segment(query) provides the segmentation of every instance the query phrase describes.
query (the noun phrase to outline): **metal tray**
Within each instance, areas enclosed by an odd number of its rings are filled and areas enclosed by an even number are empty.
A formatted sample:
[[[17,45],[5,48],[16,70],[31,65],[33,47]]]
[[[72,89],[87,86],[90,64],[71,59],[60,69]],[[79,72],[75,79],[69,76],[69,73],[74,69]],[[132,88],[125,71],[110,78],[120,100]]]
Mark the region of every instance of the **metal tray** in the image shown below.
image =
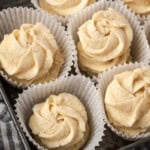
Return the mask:
[[[94,149],[99,150],[114,150],[118,149],[123,150],[146,150],[150,149],[150,138],[145,138],[147,139],[140,140],[134,143],[129,141],[127,141],[119,137],[115,134],[106,126],[105,136],[103,137],[103,141],[99,143],[99,146]],[[19,126],[18,122],[15,115],[14,108],[15,98],[17,98],[18,93],[21,93],[22,91],[22,90],[15,88],[10,85],[5,81],[1,78],[0,79],[0,92],[7,106],[17,131],[18,131],[19,135],[21,138],[25,148],[27,150],[31,149],[32,150],[36,150],[35,146],[30,142],[28,140],[25,136],[22,130]],[[29,0],[0,0],[0,10],[10,7],[19,6],[33,7]],[[73,69],[72,72],[73,74]]]

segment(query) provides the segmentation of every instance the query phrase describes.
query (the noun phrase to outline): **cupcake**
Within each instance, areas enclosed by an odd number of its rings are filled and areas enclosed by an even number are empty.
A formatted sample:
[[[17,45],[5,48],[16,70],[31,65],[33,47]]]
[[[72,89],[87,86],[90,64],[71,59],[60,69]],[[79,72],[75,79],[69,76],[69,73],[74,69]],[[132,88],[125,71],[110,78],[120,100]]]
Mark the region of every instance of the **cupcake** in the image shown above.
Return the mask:
[[[49,30],[41,23],[36,23],[35,25],[31,24],[22,24],[20,28],[21,29],[15,29],[12,33],[5,35],[3,40],[1,41],[0,46],[0,60],[1,64],[0,69],[4,70],[7,75],[14,80],[18,81],[16,82],[21,82],[25,84],[30,84],[42,82],[48,82],[51,80],[55,80],[58,76],[61,68],[64,62],[64,58],[54,38],[53,34],[51,34]]]
[[[130,54],[130,49],[131,43],[133,39],[133,32],[131,27],[128,21],[122,14],[111,8],[107,9],[109,10],[102,10],[97,12],[93,14],[91,19],[87,21],[78,28],[79,43],[78,41],[77,46],[79,64],[80,68],[88,74],[95,75],[97,75],[110,68],[116,65],[125,63],[129,61],[131,57]]]
[[[67,93],[61,93],[58,95],[50,95],[46,100],[46,101],[39,104],[35,104],[33,108],[33,113],[29,121],[29,127],[32,131],[33,135],[41,142],[41,144],[49,149],[71,150],[76,149],[76,150],[82,148],[88,138],[89,132],[88,120],[86,111],[84,106],[79,99],[79,98],[71,94]]]
[[[15,86],[20,87],[26,87],[35,84],[41,83],[48,82],[57,78],[61,76],[67,76],[73,64],[74,60],[74,51],[70,51],[71,47],[70,39],[67,34],[64,27],[54,18],[45,13],[45,12],[28,8],[23,8],[11,8],[4,10],[0,13],[1,20],[0,33],[0,41],[1,39],[0,48],[0,73],[7,81]]]
[[[125,6],[119,1],[98,1],[98,2],[85,9],[69,18],[67,26],[68,26],[68,32],[71,37],[74,44],[74,49],[76,50],[77,60],[80,70],[79,72],[83,73],[84,75],[88,75],[95,78],[98,74],[103,72],[117,65],[131,62],[135,62],[135,61],[148,63],[149,59],[149,48],[147,40],[145,35],[135,14],[133,13]]]
[[[64,24],[67,20],[67,17],[72,15],[88,6],[93,3],[97,1],[95,0],[63,0],[59,1],[55,0],[51,1],[52,0],[31,0],[31,1],[36,8],[41,9],[42,9],[55,16],[59,19],[58,20],[62,21]]]
[[[16,100],[16,113],[20,124],[29,140],[39,149],[45,150],[45,148],[50,149],[73,150],[73,149],[77,150],[81,149],[85,150],[90,149],[94,149],[96,145],[97,147],[102,139],[103,134],[104,130],[103,110],[98,91],[91,80],[82,76],[77,75],[65,78],[63,77],[49,83],[36,85],[28,88],[28,89],[23,91]]]
[[[123,0],[125,4],[127,4],[128,7],[137,14],[142,15],[149,15],[150,13],[150,1],[148,0]]]
[[[117,134],[122,137],[128,140],[134,140],[138,139],[143,138],[149,135],[150,121],[149,116],[150,118],[150,100],[149,102],[150,96],[150,67],[146,65],[136,63],[138,64],[128,64],[122,66],[116,67],[109,71],[104,73],[99,81],[101,100],[103,101],[103,105],[105,109],[106,121],[111,129]]]

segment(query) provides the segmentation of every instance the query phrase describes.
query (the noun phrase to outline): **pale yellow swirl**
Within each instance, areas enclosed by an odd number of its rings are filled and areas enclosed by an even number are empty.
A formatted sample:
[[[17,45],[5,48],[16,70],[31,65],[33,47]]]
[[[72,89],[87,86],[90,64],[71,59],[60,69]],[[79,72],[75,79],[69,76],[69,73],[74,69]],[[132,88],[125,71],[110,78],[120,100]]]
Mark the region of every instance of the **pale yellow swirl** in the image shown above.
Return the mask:
[[[126,62],[129,58],[130,52],[130,48],[131,42],[133,38],[133,32],[131,27],[126,18],[118,12],[113,9],[109,8],[108,10],[103,11],[99,11],[94,14],[91,19],[87,21],[82,25],[79,28],[78,33],[79,37],[79,41],[77,45],[78,51],[79,64],[82,70],[83,70],[90,74],[94,74],[96,75],[113,66],[118,64],[122,64]]]
[[[112,123],[118,129],[131,135],[135,135],[146,131],[149,130],[150,126],[150,68],[148,67],[141,67],[143,68],[136,69],[132,71],[126,71],[117,75],[115,75],[113,80],[109,85],[106,92],[105,97],[105,106],[108,118],[111,124]]]
[[[150,13],[150,0],[124,0],[125,4],[127,4],[135,13],[143,15],[149,15]]]
[[[43,24],[39,23],[35,24],[37,25],[27,24],[23,24],[20,28],[15,30],[11,33],[7,35],[5,35],[3,40],[0,45],[0,67],[10,76],[20,81],[25,82],[31,83],[35,81],[50,80],[55,79],[58,75],[60,68],[64,62],[62,54],[61,54],[58,46],[53,36],[50,32]]]
[[[73,14],[81,10],[92,3],[96,1],[94,0],[39,0],[40,5],[43,9],[47,10],[50,13],[57,15],[64,16],[68,16]]]
[[[55,149],[57,148],[61,150],[77,150],[83,146],[83,145],[86,141],[88,137],[88,133],[87,114],[85,109],[83,105],[77,97],[68,93],[62,93],[58,95],[59,96],[53,95],[49,96],[45,102],[38,104],[34,105],[33,110],[33,114],[30,118],[29,122],[29,126],[32,131],[32,132],[44,146],[51,149]]]

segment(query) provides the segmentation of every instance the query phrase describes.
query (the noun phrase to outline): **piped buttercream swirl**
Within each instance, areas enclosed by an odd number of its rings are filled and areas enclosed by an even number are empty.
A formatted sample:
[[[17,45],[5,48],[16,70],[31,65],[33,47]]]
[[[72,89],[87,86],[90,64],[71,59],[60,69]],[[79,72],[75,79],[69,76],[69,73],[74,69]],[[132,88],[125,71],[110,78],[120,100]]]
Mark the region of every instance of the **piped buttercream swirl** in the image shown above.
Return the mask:
[[[132,71],[126,71],[119,74],[115,75],[113,80],[108,86],[105,96],[105,106],[107,114],[109,120],[118,130],[122,131],[131,135],[136,135],[149,130],[150,126],[150,68],[148,67],[141,67],[143,68],[139,68]]]
[[[96,75],[114,66],[115,65],[122,64],[128,61],[130,56],[130,48],[133,37],[133,32],[131,27],[126,18],[121,14],[115,10],[111,8],[107,9],[109,10],[99,11],[94,14],[93,15],[91,19],[87,21],[79,27],[78,32],[79,37],[79,41],[77,45],[79,62],[80,68],[90,74],[94,74]]]
[[[62,93],[58,95],[59,96],[53,95],[49,96],[45,102],[38,104],[34,105],[33,110],[33,114],[30,119],[29,122],[29,126],[31,129],[33,134],[39,139],[42,144],[48,148],[52,149],[57,148],[63,150],[77,150],[82,147],[85,142],[86,142],[88,135],[87,113],[83,105],[77,97],[68,93]]]

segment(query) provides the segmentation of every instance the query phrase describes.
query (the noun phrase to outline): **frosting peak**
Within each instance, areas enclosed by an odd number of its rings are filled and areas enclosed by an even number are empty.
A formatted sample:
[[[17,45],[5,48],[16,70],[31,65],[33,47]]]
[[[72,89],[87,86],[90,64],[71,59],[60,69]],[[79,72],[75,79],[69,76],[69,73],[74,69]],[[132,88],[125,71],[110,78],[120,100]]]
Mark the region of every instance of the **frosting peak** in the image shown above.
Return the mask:
[[[84,107],[77,97],[67,93],[62,93],[57,96],[56,95],[52,95],[48,98],[47,98],[46,102],[40,104],[36,104],[33,108],[33,114],[30,119],[29,123],[29,127],[31,128],[34,135],[37,135],[42,144],[49,148],[58,148],[67,150],[74,149],[76,150],[80,148],[85,142],[86,141],[88,132],[87,131],[87,115]]]

